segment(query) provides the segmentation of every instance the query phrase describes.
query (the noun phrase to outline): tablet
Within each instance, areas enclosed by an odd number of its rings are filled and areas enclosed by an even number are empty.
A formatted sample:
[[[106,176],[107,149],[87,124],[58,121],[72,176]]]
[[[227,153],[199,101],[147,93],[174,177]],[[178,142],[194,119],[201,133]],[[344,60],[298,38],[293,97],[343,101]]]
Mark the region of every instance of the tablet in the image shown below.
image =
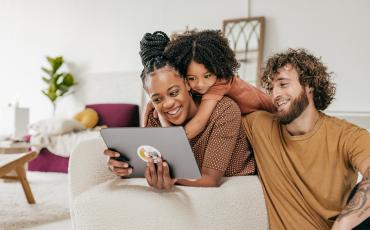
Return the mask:
[[[160,156],[169,163],[171,176],[173,178],[182,178],[197,179],[201,177],[200,171],[196,162],[195,158],[184,130],[182,126],[179,126],[166,128],[154,127],[147,128],[135,127],[107,128],[101,129],[100,133],[105,143],[109,149],[119,152],[121,154],[121,158],[125,159],[133,169],[133,173],[129,177],[145,177],[145,171],[147,158],[150,154],[155,162],[156,158]]]

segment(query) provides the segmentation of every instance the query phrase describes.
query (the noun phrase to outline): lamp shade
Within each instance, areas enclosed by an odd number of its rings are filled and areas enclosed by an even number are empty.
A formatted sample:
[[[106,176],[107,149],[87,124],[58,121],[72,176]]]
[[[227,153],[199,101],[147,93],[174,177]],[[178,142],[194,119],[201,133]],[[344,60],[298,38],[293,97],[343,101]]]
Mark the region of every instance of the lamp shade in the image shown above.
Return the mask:
[[[28,133],[29,114],[29,110],[28,108],[24,108],[11,106],[8,106],[0,108],[0,134],[3,136],[8,136],[14,139],[22,139],[22,137]]]

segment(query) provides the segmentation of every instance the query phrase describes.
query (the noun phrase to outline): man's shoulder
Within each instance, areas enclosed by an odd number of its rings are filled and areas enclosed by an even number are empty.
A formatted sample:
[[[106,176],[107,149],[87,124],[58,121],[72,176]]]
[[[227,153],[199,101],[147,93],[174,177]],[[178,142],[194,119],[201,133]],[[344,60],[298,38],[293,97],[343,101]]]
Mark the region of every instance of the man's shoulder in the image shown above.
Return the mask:
[[[252,147],[254,143],[255,144],[258,139],[252,138],[255,136],[259,136],[259,138],[264,137],[270,137],[273,135],[278,134],[275,132],[279,131],[279,124],[277,120],[274,115],[268,112],[264,111],[256,111],[243,116],[242,119],[243,124],[248,137],[252,143]]]
[[[243,119],[249,123],[259,123],[266,124],[271,123],[276,121],[276,117],[271,113],[266,111],[257,111],[250,113],[244,116]]]
[[[322,113],[322,115],[325,119],[325,123],[327,127],[334,129],[350,129],[352,128],[357,129],[361,129],[361,127],[360,127],[355,124],[350,122],[344,118],[342,118],[334,116],[328,114]]]
[[[278,122],[275,116],[272,114],[268,112],[264,111],[256,111],[243,116],[242,119],[243,124],[246,130],[251,132],[252,133],[256,133],[256,132],[260,133],[264,133],[264,135],[272,132],[272,130],[276,130],[278,129],[273,128],[278,126]]]
[[[325,119],[324,120],[325,127],[327,131],[334,135],[337,135],[342,137],[346,137],[350,136],[354,134],[363,134],[368,135],[369,131],[355,124],[350,122],[344,118],[334,116],[322,113],[322,115]]]

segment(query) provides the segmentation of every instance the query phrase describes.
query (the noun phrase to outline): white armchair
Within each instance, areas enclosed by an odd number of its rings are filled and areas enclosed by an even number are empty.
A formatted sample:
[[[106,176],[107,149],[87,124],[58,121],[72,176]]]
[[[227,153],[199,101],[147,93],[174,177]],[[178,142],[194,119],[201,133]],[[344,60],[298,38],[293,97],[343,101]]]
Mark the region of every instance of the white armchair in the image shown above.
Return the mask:
[[[111,174],[107,168],[106,157],[102,154],[106,147],[102,139],[91,139],[80,144],[71,155],[69,171],[71,216],[74,229],[100,230],[107,229],[190,229],[268,229],[268,219],[261,185],[257,176],[251,176],[224,178],[222,185],[217,188],[201,188],[177,186],[169,192],[158,191],[148,186],[145,179],[121,179]]]

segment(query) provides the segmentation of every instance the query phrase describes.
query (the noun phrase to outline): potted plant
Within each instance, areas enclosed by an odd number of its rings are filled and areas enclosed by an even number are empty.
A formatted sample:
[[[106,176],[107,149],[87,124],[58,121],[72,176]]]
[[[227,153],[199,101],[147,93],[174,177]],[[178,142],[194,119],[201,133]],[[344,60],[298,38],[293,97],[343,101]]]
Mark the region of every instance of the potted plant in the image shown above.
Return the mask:
[[[47,60],[51,67],[49,68],[42,67],[42,70],[48,75],[47,77],[43,76],[42,78],[44,82],[48,84],[48,88],[43,90],[42,89],[42,93],[47,96],[50,100],[52,104],[53,108],[53,115],[55,115],[56,105],[57,99],[63,96],[68,92],[69,92],[71,87],[76,84],[76,83],[72,74],[68,72],[64,72],[58,71],[63,64],[64,64],[64,60],[62,56],[59,56],[55,58],[47,57]]]

